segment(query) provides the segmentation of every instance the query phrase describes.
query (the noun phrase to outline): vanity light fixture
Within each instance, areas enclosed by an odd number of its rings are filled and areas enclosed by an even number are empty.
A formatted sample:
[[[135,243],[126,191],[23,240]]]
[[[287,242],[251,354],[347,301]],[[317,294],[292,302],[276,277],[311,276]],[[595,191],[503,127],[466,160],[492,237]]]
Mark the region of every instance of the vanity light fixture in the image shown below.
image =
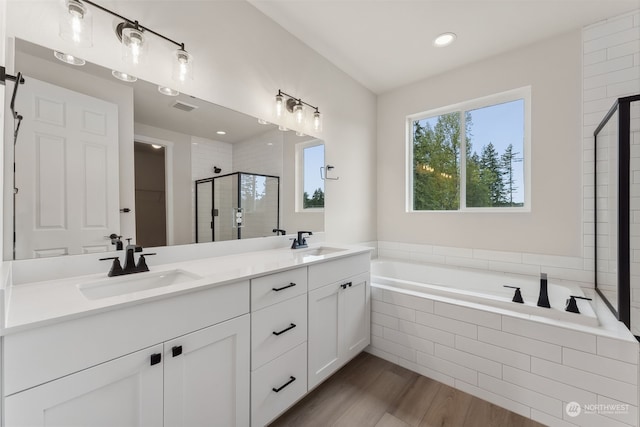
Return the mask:
[[[127,82],[133,82],[137,81],[137,77],[131,75],[126,73],[115,70],[112,70],[112,75],[116,78],[122,81]]]
[[[282,118],[284,114],[285,110],[294,115],[295,123],[303,127],[306,123],[306,118],[304,106],[310,107],[313,111],[311,127],[314,131],[319,132],[322,128],[322,120],[319,108],[304,101],[300,98],[296,98],[280,90],[279,89],[275,99],[275,114],[277,118]]]
[[[173,79],[182,84],[193,77],[193,56],[185,50],[185,44],[173,40],[144,26],[137,21],[127,18],[104,7],[90,0],[66,0],[64,16],[60,23],[60,35],[63,39],[73,42],[76,46],[87,47],[92,46],[91,21],[91,15],[87,7],[89,5],[118,18],[123,21],[116,26],[116,35],[121,43],[123,51],[123,59],[131,65],[135,66],[143,62],[148,45],[148,34],[152,34],[178,47],[173,54]]]
[[[65,7],[59,27],[59,34],[64,40],[69,41],[79,47],[92,47],[92,25],[91,16],[86,7],[80,0],[66,0],[64,3]]]
[[[441,34],[434,39],[433,45],[436,47],[445,47],[450,45],[455,41],[457,37],[455,33],[450,32],[446,32],[446,33]]]
[[[158,91],[162,94],[168,96],[177,96],[181,93],[180,92],[176,90],[169,87],[163,86],[158,86]]]
[[[59,60],[68,64],[77,66],[81,66],[85,65],[86,61],[83,59],[76,57],[72,55],[57,51],[54,51],[54,56]]]

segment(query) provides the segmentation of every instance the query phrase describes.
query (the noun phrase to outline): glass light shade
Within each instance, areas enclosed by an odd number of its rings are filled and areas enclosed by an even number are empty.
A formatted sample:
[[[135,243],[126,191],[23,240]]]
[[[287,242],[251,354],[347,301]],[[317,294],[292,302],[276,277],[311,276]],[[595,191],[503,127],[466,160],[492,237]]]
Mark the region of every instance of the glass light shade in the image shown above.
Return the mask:
[[[298,125],[302,125],[304,122],[304,109],[302,104],[301,104],[299,100],[294,106],[293,108],[293,112],[295,119],[295,120]]]
[[[284,105],[284,99],[282,95],[278,94],[275,98],[275,113],[276,117],[282,117],[284,110],[285,106]]]
[[[319,132],[322,130],[322,117],[320,113],[316,110],[313,115],[313,127],[314,131]]]
[[[171,88],[164,86],[158,86],[158,91],[162,94],[168,96],[178,96],[180,92]]]
[[[286,126],[280,125],[279,124],[278,129],[281,131],[287,131],[289,130]]]
[[[134,66],[136,66],[143,63],[148,43],[142,31],[138,29],[130,27],[124,27],[122,31],[122,53],[124,61]]]
[[[68,64],[77,66],[81,66],[85,65],[86,61],[83,59],[76,57],[72,55],[57,51],[54,51],[54,56],[59,60]]]
[[[184,83],[186,80],[193,79],[193,56],[184,50],[182,49],[177,49],[175,52],[175,57],[173,65],[173,79],[180,83]]]
[[[66,0],[63,15],[60,20],[59,27],[59,34],[62,39],[70,42],[79,47],[92,47],[92,19],[85,5],[78,0]]]
[[[116,78],[122,81],[129,82],[133,82],[137,81],[137,77],[131,75],[126,73],[115,70],[112,70],[112,75]]]

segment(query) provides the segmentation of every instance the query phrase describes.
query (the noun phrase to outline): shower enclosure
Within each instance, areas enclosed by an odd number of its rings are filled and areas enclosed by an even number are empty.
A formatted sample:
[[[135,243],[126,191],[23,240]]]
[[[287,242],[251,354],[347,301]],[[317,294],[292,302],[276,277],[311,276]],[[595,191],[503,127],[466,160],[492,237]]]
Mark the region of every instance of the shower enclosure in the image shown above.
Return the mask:
[[[640,95],[618,98],[594,132],[595,144],[594,214],[595,230],[595,282],[596,290],[603,298],[610,309],[631,331],[636,337],[640,337]]]
[[[280,192],[279,177],[242,172],[233,173],[194,181],[196,185],[195,200],[195,235],[197,243],[251,238],[268,236],[273,235],[273,229],[280,228],[279,219]]]

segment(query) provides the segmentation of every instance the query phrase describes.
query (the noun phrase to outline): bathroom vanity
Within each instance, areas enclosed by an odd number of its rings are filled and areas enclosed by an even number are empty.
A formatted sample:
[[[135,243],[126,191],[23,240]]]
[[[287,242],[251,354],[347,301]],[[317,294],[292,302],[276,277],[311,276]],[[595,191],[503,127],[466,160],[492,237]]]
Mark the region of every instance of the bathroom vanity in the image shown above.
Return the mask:
[[[164,426],[211,425],[261,426],[271,421],[370,344],[369,248],[321,246],[302,250],[276,249],[150,267],[152,272],[106,279],[106,273],[8,286],[5,307],[7,311],[4,335],[4,421],[6,426],[73,425],[94,426],[117,425]]]

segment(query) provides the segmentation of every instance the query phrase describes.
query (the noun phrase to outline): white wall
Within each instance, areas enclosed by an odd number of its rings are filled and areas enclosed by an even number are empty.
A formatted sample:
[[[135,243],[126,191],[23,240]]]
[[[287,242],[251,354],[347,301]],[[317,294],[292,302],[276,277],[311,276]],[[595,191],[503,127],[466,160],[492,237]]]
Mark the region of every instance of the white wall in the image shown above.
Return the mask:
[[[378,104],[378,228],[378,240],[482,249],[574,256],[582,256],[581,200],[580,87],[581,46],[579,30],[568,34],[479,62],[381,95]],[[405,158],[406,140],[405,120],[408,115],[529,85],[531,85],[532,107],[531,158],[532,172],[532,209],[529,213],[405,212]]]
[[[187,84],[181,91],[250,115],[271,119],[272,100],[278,89],[294,94],[319,107],[324,116],[322,138],[326,143],[326,161],[334,164],[341,179],[328,186],[326,200],[326,238],[341,242],[371,241],[375,239],[375,164],[375,96],[315,52],[244,1],[216,2],[190,2],[188,7],[182,2],[148,1],[105,1],[101,4],[175,39],[181,40],[195,57],[195,79]],[[59,2],[55,0],[29,1],[9,0],[6,36],[22,38],[35,43],[71,53],[103,66],[126,70],[121,61],[120,47],[113,33],[114,19],[96,10],[93,17],[93,48],[74,48],[58,37]],[[153,39],[146,65],[134,73],[142,79],[164,85],[172,85],[170,64],[166,59],[173,48],[158,39]]]

